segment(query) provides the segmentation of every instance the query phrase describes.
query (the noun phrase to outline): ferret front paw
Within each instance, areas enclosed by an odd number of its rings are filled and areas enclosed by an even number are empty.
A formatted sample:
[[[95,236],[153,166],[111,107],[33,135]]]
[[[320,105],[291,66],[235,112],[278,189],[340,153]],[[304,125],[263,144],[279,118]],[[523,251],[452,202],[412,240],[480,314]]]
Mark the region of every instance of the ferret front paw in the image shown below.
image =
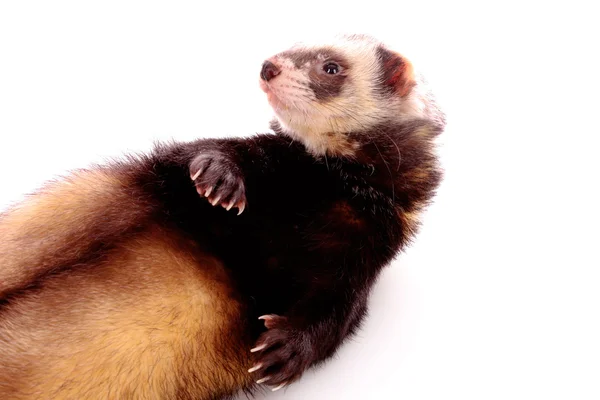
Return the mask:
[[[276,315],[266,315],[259,318],[263,320],[268,330],[260,336],[251,352],[256,354],[256,363],[247,371],[254,375],[255,382],[262,383],[272,386],[273,391],[278,390],[300,378],[302,374],[311,364],[313,351],[310,339],[304,332],[294,329],[289,324],[287,318]]]
[[[190,175],[195,184],[197,191],[201,196],[206,197],[213,206],[219,204],[228,211],[235,206],[238,210],[238,215],[244,211],[246,205],[246,201],[244,181],[238,168],[226,155],[218,151],[209,151],[199,154],[190,164]]]

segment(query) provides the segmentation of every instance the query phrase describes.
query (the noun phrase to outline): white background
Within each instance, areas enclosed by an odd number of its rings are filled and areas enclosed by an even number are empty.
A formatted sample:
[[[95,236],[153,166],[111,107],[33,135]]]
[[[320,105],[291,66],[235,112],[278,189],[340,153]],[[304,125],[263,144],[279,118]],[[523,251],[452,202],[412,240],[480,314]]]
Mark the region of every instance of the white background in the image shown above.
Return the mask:
[[[425,1],[395,2],[297,1],[293,2],[268,1],[203,5],[199,2],[61,1],[4,1],[0,3],[0,207],[4,207],[52,176],[130,151],[146,151],[154,139],[191,139],[204,136],[245,135],[265,130],[271,113],[257,82],[261,60],[297,41],[338,32],[370,33],[411,58],[431,81],[450,121],[440,146],[446,177],[417,241],[383,274],[373,293],[370,315],[359,335],[341,349],[337,358],[284,391],[266,395],[267,399],[600,399],[600,295],[598,163],[598,51],[597,12],[576,2],[489,2]]]

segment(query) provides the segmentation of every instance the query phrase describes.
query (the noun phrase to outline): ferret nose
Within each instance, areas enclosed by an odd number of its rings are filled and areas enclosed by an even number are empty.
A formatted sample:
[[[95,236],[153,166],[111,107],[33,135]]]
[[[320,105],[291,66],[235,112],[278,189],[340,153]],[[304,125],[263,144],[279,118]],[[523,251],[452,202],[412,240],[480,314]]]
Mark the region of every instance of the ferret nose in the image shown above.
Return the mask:
[[[275,64],[268,60],[263,63],[262,68],[260,75],[263,80],[268,81],[269,81],[281,73],[281,71]]]

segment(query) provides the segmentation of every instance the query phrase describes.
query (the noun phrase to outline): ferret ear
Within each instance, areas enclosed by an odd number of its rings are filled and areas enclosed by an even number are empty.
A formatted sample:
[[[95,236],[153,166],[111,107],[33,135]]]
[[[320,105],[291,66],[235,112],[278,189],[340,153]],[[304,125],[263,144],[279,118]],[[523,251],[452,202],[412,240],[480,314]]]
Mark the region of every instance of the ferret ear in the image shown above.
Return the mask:
[[[383,83],[386,88],[399,96],[404,97],[408,95],[415,84],[414,73],[413,66],[407,59],[396,53],[382,47],[378,47],[378,53],[383,71]]]

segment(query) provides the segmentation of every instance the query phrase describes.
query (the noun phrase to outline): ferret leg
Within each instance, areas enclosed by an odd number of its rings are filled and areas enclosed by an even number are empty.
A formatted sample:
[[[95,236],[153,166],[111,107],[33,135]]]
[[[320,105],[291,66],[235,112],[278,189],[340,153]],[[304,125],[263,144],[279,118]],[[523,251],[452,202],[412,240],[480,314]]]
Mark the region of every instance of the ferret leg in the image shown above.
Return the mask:
[[[251,352],[256,356],[255,364],[249,370],[256,382],[269,385],[274,391],[286,386],[299,379],[305,370],[333,355],[345,338],[357,328],[366,311],[367,291],[357,292],[351,290],[349,282],[341,282],[336,286],[317,294],[312,294],[294,306],[292,310],[284,316],[270,314],[259,317],[264,321],[267,331],[260,336]]]

